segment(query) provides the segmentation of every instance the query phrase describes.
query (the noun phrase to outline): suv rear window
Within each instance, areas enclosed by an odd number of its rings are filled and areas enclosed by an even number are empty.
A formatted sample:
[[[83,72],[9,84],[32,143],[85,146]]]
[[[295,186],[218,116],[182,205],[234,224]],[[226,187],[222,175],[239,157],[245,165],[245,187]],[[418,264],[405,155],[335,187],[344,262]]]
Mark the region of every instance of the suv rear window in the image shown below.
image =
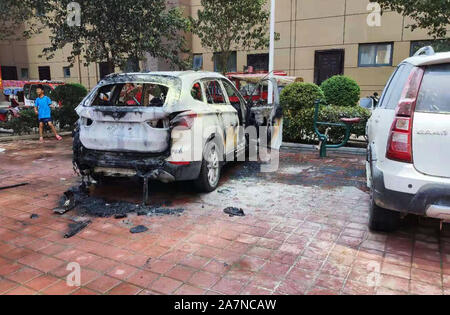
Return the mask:
[[[416,111],[420,112],[443,113],[450,113],[450,64],[442,64],[438,65],[429,66],[426,68],[419,95],[416,106]]]

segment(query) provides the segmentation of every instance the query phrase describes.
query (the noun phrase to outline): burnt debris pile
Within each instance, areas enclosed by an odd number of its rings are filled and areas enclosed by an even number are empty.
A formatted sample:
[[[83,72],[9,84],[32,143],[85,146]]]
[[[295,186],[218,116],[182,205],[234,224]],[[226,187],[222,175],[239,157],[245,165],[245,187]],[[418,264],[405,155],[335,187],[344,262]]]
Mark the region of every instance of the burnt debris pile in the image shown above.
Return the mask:
[[[79,216],[87,216],[105,218],[109,217],[124,218],[129,214],[135,213],[140,216],[153,216],[176,215],[181,215],[184,211],[184,209],[169,209],[158,206],[145,206],[123,201],[117,201],[109,202],[102,198],[91,196],[89,195],[88,191],[79,187],[74,187],[67,191],[60,200],[58,208],[54,209],[54,213],[63,214],[71,210],[75,210]]]

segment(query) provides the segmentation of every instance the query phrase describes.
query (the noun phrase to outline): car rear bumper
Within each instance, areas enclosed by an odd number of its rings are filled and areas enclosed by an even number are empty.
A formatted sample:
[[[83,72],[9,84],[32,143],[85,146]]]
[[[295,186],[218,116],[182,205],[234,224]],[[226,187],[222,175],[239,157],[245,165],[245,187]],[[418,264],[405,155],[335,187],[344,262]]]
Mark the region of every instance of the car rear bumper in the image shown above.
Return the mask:
[[[428,183],[418,188],[414,194],[407,193],[386,188],[385,183],[385,175],[378,167],[372,168],[373,192],[373,197],[376,204],[383,208],[404,213],[408,213],[425,216],[436,217],[439,210],[446,209],[450,210],[450,184],[444,183]]]
[[[201,165],[202,161],[181,165],[173,164],[167,161],[168,154],[160,155],[123,152],[111,152],[91,150],[83,148],[75,161],[82,172],[101,173],[108,176],[117,176],[130,177],[134,176],[145,177],[166,182],[192,180],[197,179],[200,173]]]

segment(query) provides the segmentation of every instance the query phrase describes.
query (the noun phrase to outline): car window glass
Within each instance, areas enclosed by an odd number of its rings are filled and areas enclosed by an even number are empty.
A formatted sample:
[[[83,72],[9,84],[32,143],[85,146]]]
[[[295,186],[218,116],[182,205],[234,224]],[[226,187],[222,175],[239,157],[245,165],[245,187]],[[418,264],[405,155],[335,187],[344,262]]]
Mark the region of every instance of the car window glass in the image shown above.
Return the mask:
[[[387,109],[395,109],[399,102],[406,83],[409,76],[411,72],[413,66],[409,64],[404,64],[399,67],[399,69],[393,78],[389,86],[384,100],[382,106]]]
[[[206,81],[205,84],[207,100],[208,104],[222,104],[220,105],[226,104],[223,92],[221,86],[218,81],[214,80],[210,81]]]
[[[443,64],[439,65],[428,66],[425,71],[416,107],[416,111],[438,113],[450,113],[450,64]]]
[[[203,94],[202,89],[200,83],[198,83],[198,82],[194,84],[191,90],[191,95],[194,99],[199,101],[203,101]]]
[[[222,82],[227,93],[229,100],[232,105],[236,105],[240,106],[242,101],[241,98],[241,97],[237,91],[237,90],[232,84],[225,80],[222,80]]]

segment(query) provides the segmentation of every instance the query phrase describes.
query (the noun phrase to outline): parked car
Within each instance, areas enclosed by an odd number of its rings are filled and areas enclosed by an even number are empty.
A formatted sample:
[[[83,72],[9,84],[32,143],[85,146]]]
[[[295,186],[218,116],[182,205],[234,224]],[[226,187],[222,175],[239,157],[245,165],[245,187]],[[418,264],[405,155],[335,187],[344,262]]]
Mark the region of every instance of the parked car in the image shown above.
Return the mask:
[[[193,180],[202,191],[211,192],[218,186],[222,168],[226,157],[243,154],[248,142],[246,136],[241,132],[239,127],[256,126],[268,126],[269,142],[273,147],[280,146],[282,133],[281,126],[282,118],[278,92],[276,90],[274,105],[253,108],[251,102],[246,102],[234,85],[225,77],[217,73],[189,71],[185,72],[163,72],[116,74],[108,76],[98,84],[76,109],[80,119],[74,135],[74,161],[82,175],[92,177],[96,180],[111,176],[148,178],[165,182]],[[276,88],[276,81],[272,81]]]
[[[436,54],[431,47],[425,47],[399,65],[389,80],[378,105],[374,109],[367,126],[368,140],[367,183],[371,191],[370,228],[374,230],[391,231],[397,228],[401,215],[412,214],[450,221],[450,59],[450,52]]]

